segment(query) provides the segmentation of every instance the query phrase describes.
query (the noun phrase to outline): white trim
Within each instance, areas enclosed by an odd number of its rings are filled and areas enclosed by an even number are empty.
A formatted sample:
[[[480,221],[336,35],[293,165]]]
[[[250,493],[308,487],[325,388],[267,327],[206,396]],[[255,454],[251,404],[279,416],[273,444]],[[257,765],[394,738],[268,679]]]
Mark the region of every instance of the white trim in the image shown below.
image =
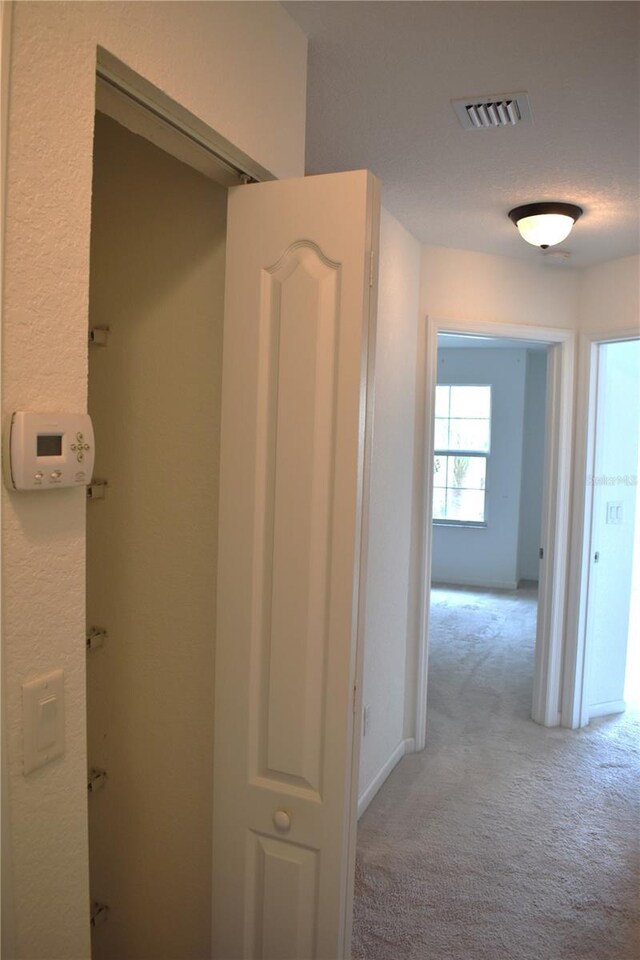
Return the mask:
[[[433,462],[434,438],[434,418],[431,414],[435,407],[435,389],[437,381],[437,342],[438,326],[426,316],[425,353],[424,371],[419,371],[420,382],[416,385],[422,399],[421,418],[423,422],[424,445],[420,453],[419,469],[421,473],[420,526],[418,585],[418,601],[419,605],[417,667],[415,675],[415,718],[414,727],[415,747],[417,751],[424,750],[426,743],[427,687],[429,637],[430,587],[432,571],[432,534],[433,470],[425,466]]]
[[[370,173],[368,181],[367,230],[370,246],[366,256],[374,264],[373,283],[369,283],[368,270],[364,295],[367,304],[366,350],[361,371],[361,384],[366,381],[366,389],[361,394],[364,415],[361,421],[362,471],[358,479],[359,520],[357,538],[359,549],[357,568],[354,572],[354,594],[357,598],[357,608],[354,608],[355,630],[352,640],[352,657],[350,681],[353,686],[353,710],[350,766],[347,788],[345,815],[348,820],[343,856],[343,897],[342,941],[339,959],[351,957],[351,951],[357,832],[357,820],[360,815],[358,793],[363,711],[367,566],[369,551],[370,480],[374,423],[375,391],[376,325],[378,298],[378,266],[380,253],[381,182]]]
[[[8,123],[10,92],[10,70],[13,0],[0,0],[0,329],[4,332],[4,240],[5,236]],[[8,819],[9,815],[7,795],[8,789],[8,779],[6,775],[6,756],[4,746],[5,729],[4,718],[4,670],[3,641],[0,637],[0,804],[1,814],[0,837],[1,855],[0,888],[0,952],[3,957],[14,953],[11,941],[12,904],[10,898],[10,864]],[[2,360],[1,352],[2,336],[0,336],[0,369]],[[2,599],[0,594],[0,615]]]
[[[561,670],[564,647],[563,636],[566,599],[566,578],[569,535],[575,346],[575,331],[564,328],[542,327],[511,323],[428,318],[427,323],[423,402],[425,445],[420,486],[422,491],[420,565],[419,625],[415,696],[415,738],[417,751],[423,749],[426,742],[426,723],[428,656],[428,631],[431,574],[432,514],[432,472],[425,467],[432,461],[434,445],[433,409],[437,376],[437,337],[440,332],[513,339],[548,344],[557,348],[551,352],[555,386],[551,393],[548,423],[554,423],[554,456],[548,458],[547,486],[551,480],[555,495],[547,497],[543,525],[548,538],[545,544],[547,561],[541,569],[540,594],[549,598],[547,613],[549,628],[544,648],[541,653],[542,678],[532,712],[534,719],[549,726],[558,725],[560,718]]]
[[[598,717],[619,714],[625,712],[626,704],[624,700],[616,700],[612,701],[589,706],[589,719],[594,719]]]
[[[587,621],[592,525],[593,489],[587,479],[593,472],[595,448],[596,406],[598,375],[598,345],[606,343],[621,342],[640,338],[640,329],[597,330],[581,333],[579,344],[579,363],[577,393],[577,410],[584,411],[584,416],[579,417],[576,428],[575,469],[571,546],[572,561],[569,587],[562,701],[562,725],[574,729],[587,725],[591,716],[595,716],[588,704],[587,678],[588,674]]]
[[[377,793],[399,761],[407,754],[415,752],[415,740],[412,738],[401,740],[390,756],[380,769],[370,784],[358,799],[358,819],[361,817],[370,804]]]
[[[505,581],[497,580],[493,581],[462,578],[457,578],[454,580],[440,577],[431,584],[434,587],[460,586],[484,589],[516,590],[518,586],[517,581]]]
[[[573,336],[561,349],[557,344],[550,352],[549,362],[544,489],[542,517],[542,542],[545,552],[545,558],[541,568],[538,602],[539,622],[536,641],[532,719],[546,726],[558,726],[561,720],[562,670],[565,646],[565,624],[567,604],[567,579],[570,521],[575,344]]]

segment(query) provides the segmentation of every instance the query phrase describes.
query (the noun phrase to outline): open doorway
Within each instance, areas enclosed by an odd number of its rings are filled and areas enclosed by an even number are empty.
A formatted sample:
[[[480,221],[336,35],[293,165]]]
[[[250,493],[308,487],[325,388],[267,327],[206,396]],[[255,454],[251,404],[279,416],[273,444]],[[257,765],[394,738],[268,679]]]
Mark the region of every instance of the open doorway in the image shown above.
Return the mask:
[[[418,668],[416,676],[416,708],[415,712],[416,750],[424,749],[427,737],[427,683],[429,664],[429,627],[432,545],[433,459],[435,455],[435,404],[438,373],[438,336],[444,333],[484,338],[488,337],[509,338],[523,347],[527,342],[548,346],[545,415],[545,443],[540,551],[539,601],[533,679],[532,718],[547,727],[560,724],[560,705],[562,662],[564,651],[564,618],[569,527],[571,437],[573,416],[574,334],[569,330],[477,321],[448,322],[431,319],[428,326],[426,352],[424,479],[423,546],[421,586],[422,600],[420,605],[421,619],[418,635]]]
[[[483,338],[440,333],[438,340],[437,380],[434,425],[432,580],[431,588],[429,701],[437,695],[440,672],[445,661],[449,670],[459,668],[461,684],[468,686],[464,679],[465,663],[473,673],[479,668],[478,656],[496,672],[493,691],[489,673],[484,680],[487,696],[512,696],[518,715],[531,715],[540,559],[546,423],[546,392],[548,345],[500,338]],[[477,722],[483,722],[484,705],[480,702]]]

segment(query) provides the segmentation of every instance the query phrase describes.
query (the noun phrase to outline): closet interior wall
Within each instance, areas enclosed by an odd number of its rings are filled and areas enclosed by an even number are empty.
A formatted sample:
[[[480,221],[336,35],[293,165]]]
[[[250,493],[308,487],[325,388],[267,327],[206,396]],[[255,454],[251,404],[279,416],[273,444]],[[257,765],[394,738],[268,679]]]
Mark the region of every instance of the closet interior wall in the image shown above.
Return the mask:
[[[106,344],[89,346],[89,408],[96,432],[96,479],[107,481],[104,498],[87,501],[87,629],[101,628],[108,634],[102,645],[87,652],[88,767],[106,773],[103,786],[89,794],[91,898],[108,906],[107,919],[93,930],[93,958],[134,957],[191,960],[210,955],[213,714],[219,432],[225,244],[226,190],[107,117],[96,114],[91,253],[90,328],[108,328]]]

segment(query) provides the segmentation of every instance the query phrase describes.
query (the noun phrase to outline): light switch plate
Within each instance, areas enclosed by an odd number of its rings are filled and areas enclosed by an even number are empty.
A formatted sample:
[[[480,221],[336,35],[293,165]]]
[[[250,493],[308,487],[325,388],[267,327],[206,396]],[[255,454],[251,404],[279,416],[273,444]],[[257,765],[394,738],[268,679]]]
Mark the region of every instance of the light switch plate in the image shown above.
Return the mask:
[[[63,754],[64,750],[64,671],[57,670],[22,685],[23,705],[23,771],[25,775]]]
[[[606,524],[621,524],[623,521],[623,502],[607,502],[606,507]]]

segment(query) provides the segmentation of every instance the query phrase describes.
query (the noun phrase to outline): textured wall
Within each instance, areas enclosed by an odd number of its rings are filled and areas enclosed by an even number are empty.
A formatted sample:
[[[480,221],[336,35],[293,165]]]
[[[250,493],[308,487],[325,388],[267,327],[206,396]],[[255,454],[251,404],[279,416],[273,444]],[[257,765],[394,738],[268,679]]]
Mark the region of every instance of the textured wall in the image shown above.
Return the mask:
[[[640,256],[632,256],[596,265],[582,272],[579,303],[580,329],[598,331],[609,329],[616,331],[630,329],[636,335],[640,334]]]
[[[384,208],[381,216],[379,288],[375,383],[375,405],[371,473],[369,547],[365,630],[363,704],[369,708],[370,726],[361,746],[359,793],[361,798],[403,739],[407,618],[411,532],[415,402],[415,354],[417,339],[420,248],[418,243]]]
[[[531,263],[503,257],[462,250],[425,246],[423,250],[421,303],[423,312],[439,319],[477,320],[571,328],[577,324],[577,301],[580,272],[570,268],[553,267],[540,263],[539,254],[533,250]]]
[[[100,114],[96,121],[91,253],[90,322],[111,327],[108,346],[89,349],[89,406],[97,441],[96,476],[109,479],[108,495],[87,508],[87,618],[109,630],[109,641],[87,658],[88,765],[108,770],[107,786],[89,798],[91,897],[109,903],[110,921],[94,930],[93,958],[144,957],[200,960],[210,954],[214,649],[220,408],[227,190]]]
[[[13,409],[85,409],[87,385],[87,319],[94,85],[97,44],[103,46],[280,177],[302,173],[304,131],[306,39],[278,5],[269,3],[19,3],[14,8],[6,231],[3,407],[5,415]],[[89,955],[85,721],[84,582],[85,503],[82,491],[72,490],[48,494],[4,494],[4,625],[7,738],[16,956],[46,960],[79,960]],[[66,755],[25,778],[22,773],[21,683],[56,666],[66,670]]]

